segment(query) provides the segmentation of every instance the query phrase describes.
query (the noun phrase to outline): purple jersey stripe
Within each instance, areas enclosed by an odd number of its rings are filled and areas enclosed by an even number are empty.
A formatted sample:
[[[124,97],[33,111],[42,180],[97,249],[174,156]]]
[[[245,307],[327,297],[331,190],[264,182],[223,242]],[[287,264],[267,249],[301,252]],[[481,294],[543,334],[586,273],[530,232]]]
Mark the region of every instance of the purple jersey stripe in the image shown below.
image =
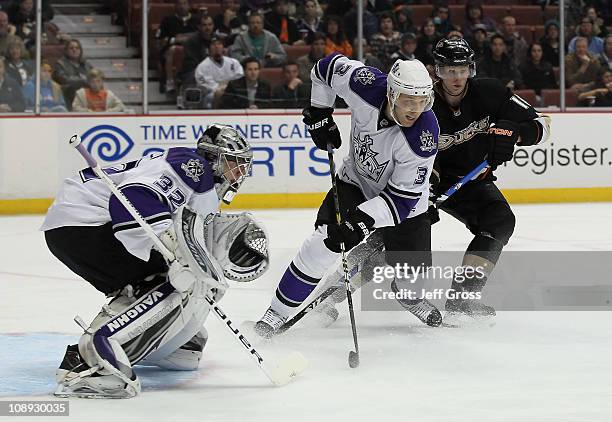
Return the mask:
[[[206,159],[201,156],[193,149],[182,147],[175,147],[168,150],[166,160],[171,166],[177,175],[181,178],[184,183],[197,193],[204,193],[214,188],[214,181],[212,168]]]
[[[316,287],[316,283],[305,281],[297,277],[292,270],[293,262],[285,272],[280,282],[276,292],[276,296],[280,301],[288,306],[295,307],[299,306],[310,294]],[[308,277],[309,280],[313,280],[319,281],[319,279],[315,279],[311,277]]]
[[[336,57],[342,57],[342,55],[336,52],[331,54],[318,61],[316,65],[317,69],[315,71],[315,75],[318,70],[318,76],[321,80],[323,82],[329,85],[328,81],[328,72],[333,72],[333,68],[330,69],[330,65]]]
[[[396,214],[398,218],[400,223],[407,218],[410,212],[415,206],[419,199],[411,199],[401,196],[397,195],[392,192],[386,187],[381,194],[381,196],[386,196],[391,202],[395,210],[395,213],[392,208],[392,213]],[[389,205],[389,201],[386,201],[388,205]]]
[[[144,218],[166,214],[170,215],[170,209],[165,198],[150,187],[142,184],[131,184],[120,188],[121,191]],[[112,226],[121,225],[126,223],[135,221],[133,217],[125,207],[121,203],[115,195],[111,195],[109,202],[109,210],[111,217]]]

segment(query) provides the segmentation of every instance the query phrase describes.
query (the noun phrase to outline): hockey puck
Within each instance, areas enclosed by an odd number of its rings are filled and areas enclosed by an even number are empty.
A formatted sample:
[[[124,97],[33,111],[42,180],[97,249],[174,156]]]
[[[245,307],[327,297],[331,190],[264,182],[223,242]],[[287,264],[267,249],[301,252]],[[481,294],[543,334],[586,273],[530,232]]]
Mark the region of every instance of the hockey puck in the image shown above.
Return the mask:
[[[356,368],[358,367],[360,363],[359,356],[355,351],[350,351],[349,354],[348,358],[349,366],[352,368]]]

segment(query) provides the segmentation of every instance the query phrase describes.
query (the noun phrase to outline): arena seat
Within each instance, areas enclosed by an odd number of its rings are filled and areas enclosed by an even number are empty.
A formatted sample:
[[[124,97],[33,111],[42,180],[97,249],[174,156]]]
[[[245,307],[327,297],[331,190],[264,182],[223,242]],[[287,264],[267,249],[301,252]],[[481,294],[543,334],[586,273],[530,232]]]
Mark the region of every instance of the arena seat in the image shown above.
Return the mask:
[[[524,89],[520,90],[515,90],[514,93],[523,99],[531,105],[535,107],[539,106],[536,96],[535,91],[532,89]]]
[[[277,86],[282,85],[284,81],[282,74],[282,68],[278,67],[276,68],[262,68],[260,71],[260,78],[270,83],[272,89]]]
[[[560,89],[543,89],[542,94],[543,102],[544,106],[560,106]],[[576,90],[567,89],[566,92],[566,107],[575,107],[577,104],[577,98],[578,94]]]
[[[287,60],[294,61],[298,58],[307,54],[310,52],[310,46],[306,45],[302,46],[284,46],[284,49],[287,55]]]

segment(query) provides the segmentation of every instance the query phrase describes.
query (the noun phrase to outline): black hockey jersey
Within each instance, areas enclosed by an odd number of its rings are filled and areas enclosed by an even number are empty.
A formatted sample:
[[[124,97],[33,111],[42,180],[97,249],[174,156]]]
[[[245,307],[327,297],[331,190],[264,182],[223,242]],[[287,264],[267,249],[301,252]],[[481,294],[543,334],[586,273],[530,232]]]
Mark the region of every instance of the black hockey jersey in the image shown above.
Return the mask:
[[[514,94],[499,81],[495,79],[483,78],[481,79],[468,79],[466,96],[461,101],[459,110],[451,108],[440,93],[441,89],[440,82],[436,83],[436,91],[433,109],[438,119],[440,128],[439,147],[435,167],[440,173],[441,180],[440,191],[444,191],[473,169],[485,159],[488,147],[487,132],[490,126],[498,120],[510,120],[518,123],[522,123],[530,120],[538,120],[542,129],[538,139],[533,143],[538,143],[547,139],[549,134],[549,126],[547,117],[539,115],[533,107],[520,97]],[[484,177],[490,180],[495,180],[491,170]]]

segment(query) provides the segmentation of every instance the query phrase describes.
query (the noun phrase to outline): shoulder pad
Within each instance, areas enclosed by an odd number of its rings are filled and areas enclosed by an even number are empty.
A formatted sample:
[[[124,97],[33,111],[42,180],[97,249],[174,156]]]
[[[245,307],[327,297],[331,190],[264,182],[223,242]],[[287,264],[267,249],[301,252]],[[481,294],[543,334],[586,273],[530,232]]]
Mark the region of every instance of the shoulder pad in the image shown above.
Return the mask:
[[[511,96],[510,90],[503,84],[500,80],[492,78],[481,78],[477,79],[470,79],[471,88],[474,89],[474,93],[483,98],[493,99],[501,101],[505,100]]]
[[[423,158],[427,158],[436,154],[438,150],[439,127],[437,119],[433,111],[429,110],[421,115],[412,127],[407,128],[403,127],[401,128],[405,138],[412,151],[418,156]]]
[[[317,78],[331,87],[331,81],[334,71],[336,62],[341,59],[348,60],[345,56],[335,52],[319,60],[316,64],[314,68]]]
[[[351,75],[349,83],[351,91],[358,95],[363,100],[375,108],[380,108],[386,96],[387,88],[387,75],[376,68],[367,66],[363,66],[354,70]]]
[[[165,159],[185,184],[198,193],[202,193],[214,188],[214,182],[212,169],[209,162],[204,158],[198,154],[193,149],[182,147],[169,148]]]

